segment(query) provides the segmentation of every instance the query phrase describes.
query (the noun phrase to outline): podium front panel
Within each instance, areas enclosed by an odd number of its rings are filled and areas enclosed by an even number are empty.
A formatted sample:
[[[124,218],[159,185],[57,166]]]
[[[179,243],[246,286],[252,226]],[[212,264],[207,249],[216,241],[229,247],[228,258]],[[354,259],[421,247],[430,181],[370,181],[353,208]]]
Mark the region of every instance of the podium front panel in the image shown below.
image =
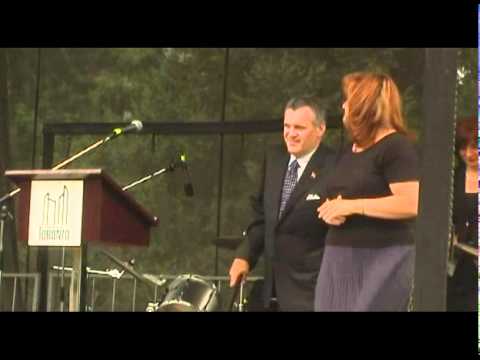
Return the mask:
[[[28,245],[33,246],[81,246],[81,239],[83,200],[83,180],[32,180],[31,185],[30,211],[29,224]]]

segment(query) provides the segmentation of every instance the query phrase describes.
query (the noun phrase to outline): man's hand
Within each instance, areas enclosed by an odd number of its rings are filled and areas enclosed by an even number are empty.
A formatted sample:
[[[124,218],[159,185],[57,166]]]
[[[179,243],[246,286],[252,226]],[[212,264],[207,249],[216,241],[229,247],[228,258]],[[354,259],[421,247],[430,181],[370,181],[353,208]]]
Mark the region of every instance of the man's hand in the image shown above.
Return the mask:
[[[234,287],[238,282],[247,276],[250,270],[249,264],[246,260],[239,258],[235,258],[233,262],[229,272],[230,278],[230,287]]]

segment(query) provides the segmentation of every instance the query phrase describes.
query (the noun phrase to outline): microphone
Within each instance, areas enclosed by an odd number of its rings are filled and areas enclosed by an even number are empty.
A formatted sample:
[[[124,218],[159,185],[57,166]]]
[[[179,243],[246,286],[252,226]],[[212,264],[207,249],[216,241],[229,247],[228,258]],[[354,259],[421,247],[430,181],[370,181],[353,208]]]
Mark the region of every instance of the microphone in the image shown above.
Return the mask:
[[[185,183],[184,187],[185,195],[191,198],[194,194],[193,187],[186,160],[186,156],[183,152],[180,157],[180,164],[184,171],[185,175]]]
[[[142,130],[143,126],[142,122],[139,120],[133,120],[129,125],[123,128],[115,128],[112,132],[112,134],[104,138],[99,140],[95,143],[91,145],[74,155],[70,157],[53,167],[51,170],[57,170],[62,168],[66,166],[72,162],[76,159],[80,157],[94,149],[123,134],[125,134],[133,131],[138,132]],[[9,199],[21,191],[22,189],[18,188],[5,195],[0,198],[0,204]]]
[[[117,136],[131,132],[139,132],[142,130],[143,126],[142,122],[139,120],[133,120],[129,125],[123,128],[116,128],[113,130],[114,136]]]

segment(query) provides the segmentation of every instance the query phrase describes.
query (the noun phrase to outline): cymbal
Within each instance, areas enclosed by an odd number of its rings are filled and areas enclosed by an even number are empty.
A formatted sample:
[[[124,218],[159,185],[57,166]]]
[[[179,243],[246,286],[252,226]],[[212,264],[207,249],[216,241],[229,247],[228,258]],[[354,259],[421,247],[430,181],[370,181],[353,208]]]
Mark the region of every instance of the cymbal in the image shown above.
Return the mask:
[[[244,239],[244,237],[238,236],[222,236],[212,240],[213,244],[221,248],[224,248],[234,250],[237,248]]]

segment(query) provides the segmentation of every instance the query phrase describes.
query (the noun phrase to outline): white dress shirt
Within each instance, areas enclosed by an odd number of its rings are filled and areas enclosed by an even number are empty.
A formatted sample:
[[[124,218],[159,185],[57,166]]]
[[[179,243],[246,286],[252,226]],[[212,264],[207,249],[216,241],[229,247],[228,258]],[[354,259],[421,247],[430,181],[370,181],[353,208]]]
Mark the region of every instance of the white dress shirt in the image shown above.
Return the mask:
[[[298,158],[297,159],[294,155],[290,154],[290,158],[288,166],[296,159],[299,165],[299,167],[297,171],[297,182],[298,182],[302,175],[306,167],[314,152],[317,150],[318,146],[315,149],[308,153]]]

